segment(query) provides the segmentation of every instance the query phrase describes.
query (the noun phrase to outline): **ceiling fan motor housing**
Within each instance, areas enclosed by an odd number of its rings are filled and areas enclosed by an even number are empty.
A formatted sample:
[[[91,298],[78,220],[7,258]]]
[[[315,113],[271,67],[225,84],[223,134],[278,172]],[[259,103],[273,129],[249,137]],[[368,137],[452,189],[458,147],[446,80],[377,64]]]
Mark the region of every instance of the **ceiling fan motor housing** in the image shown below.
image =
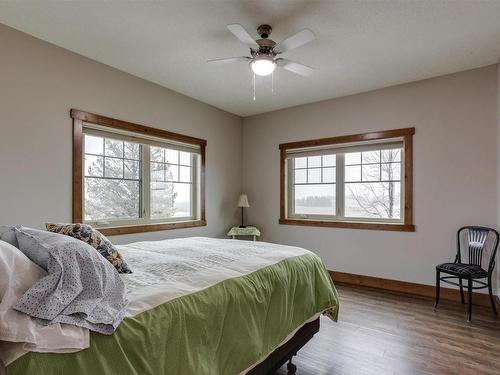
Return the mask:
[[[273,49],[276,44],[273,40],[269,39],[268,38],[272,31],[272,27],[268,25],[264,24],[265,25],[260,25],[257,29],[258,33],[262,38],[255,41],[260,47],[258,51],[251,50],[253,57],[260,56],[268,56],[273,57],[276,55],[273,51]]]
[[[272,27],[270,25],[264,24],[262,25],[260,25],[257,29],[258,34],[262,37],[260,38],[266,39],[268,38],[272,31]]]

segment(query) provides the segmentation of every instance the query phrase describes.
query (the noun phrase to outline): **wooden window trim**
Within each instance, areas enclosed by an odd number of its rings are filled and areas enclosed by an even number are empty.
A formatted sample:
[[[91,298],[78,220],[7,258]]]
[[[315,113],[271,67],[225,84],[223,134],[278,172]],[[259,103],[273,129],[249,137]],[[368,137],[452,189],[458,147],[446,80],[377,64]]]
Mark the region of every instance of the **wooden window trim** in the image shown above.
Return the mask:
[[[206,175],[205,171],[206,159],[206,140],[129,122],[111,118],[71,108],[70,115],[73,120],[73,189],[72,193],[73,199],[72,205],[73,209],[72,216],[73,223],[83,223],[83,217],[83,123],[87,122],[116,129],[123,130],[145,135],[153,136],[195,145],[200,147],[201,162],[200,163],[200,218],[196,220],[179,222],[144,224],[100,228],[99,231],[106,235],[116,235],[157,231],[204,226],[207,225],[206,218],[205,201],[205,181]]]
[[[413,220],[413,136],[415,133],[415,127],[350,135],[285,143],[279,144],[280,154],[280,213],[279,224],[324,227],[378,230],[396,231],[415,232],[415,227]],[[332,145],[347,143],[387,139],[402,137],[404,142],[404,192],[405,196],[404,217],[403,223],[393,223],[334,221],[287,218],[286,207],[286,191],[287,187],[286,178],[286,150],[293,149]]]

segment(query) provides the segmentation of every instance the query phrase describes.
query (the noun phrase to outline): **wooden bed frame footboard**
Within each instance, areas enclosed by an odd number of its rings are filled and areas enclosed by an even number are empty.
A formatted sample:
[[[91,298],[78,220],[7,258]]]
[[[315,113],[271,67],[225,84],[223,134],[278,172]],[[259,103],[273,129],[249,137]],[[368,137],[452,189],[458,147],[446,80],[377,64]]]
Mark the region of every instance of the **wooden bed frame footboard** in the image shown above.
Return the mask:
[[[287,370],[288,368],[288,375],[292,375],[296,374],[296,367],[292,362],[292,357],[296,355],[299,350],[319,331],[320,325],[320,317],[311,322],[307,323],[297,331],[293,337],[284,344],[276,349],[262,362],[247,373],[247,375],[272,375],[284,364],[288,361]]]

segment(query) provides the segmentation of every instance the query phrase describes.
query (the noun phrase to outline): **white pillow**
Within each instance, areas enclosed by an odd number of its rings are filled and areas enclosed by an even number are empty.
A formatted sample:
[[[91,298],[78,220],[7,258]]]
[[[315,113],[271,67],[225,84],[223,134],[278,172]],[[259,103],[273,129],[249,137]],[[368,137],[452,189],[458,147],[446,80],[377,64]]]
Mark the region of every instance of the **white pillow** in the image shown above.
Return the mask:
[[[64,324],[55,324],[44,326],[25,314],[16,311],[11,308],[16,302],[34,283],[47,274],[44,270],[28,259],[20,250],[8,243],[0,240],[0,342],[4,340],[0,354],[0,361],[7,365],[27,351],[46,352],[75,352],[89,347],[89,335],[88,330],[83,328]]]

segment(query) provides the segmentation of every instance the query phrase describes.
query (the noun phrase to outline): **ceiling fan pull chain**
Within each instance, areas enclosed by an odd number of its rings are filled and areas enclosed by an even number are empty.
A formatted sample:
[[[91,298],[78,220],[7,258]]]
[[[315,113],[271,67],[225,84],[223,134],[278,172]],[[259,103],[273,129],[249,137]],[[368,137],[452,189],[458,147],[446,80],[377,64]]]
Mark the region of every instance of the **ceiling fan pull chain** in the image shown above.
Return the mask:
[[[272,72],[271,77],[271,84],[272,94],[274,94],[274,72]]]
[[[255,72],[253,75],[253,101],[257,100],[256,99],[256,87],[255,76]]]

